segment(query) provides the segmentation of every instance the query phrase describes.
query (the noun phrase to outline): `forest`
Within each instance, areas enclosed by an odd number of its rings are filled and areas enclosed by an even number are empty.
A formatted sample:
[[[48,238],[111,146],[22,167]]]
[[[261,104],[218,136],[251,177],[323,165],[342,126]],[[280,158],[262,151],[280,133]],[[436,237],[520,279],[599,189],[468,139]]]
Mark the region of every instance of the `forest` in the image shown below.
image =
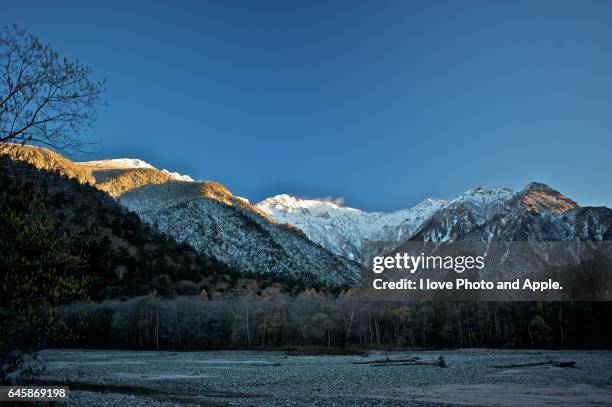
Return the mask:
[[[155,350],[268,349],[298,346],[311,346],[345,349],[418,349],[480,347],[497,348],[609,348],[611,344],[610,312],[612,308],[609,303],[493,302],[474,303],[456,302],[369,302],[350,297],[351,291],[335,296],[322,294],[310,288],[295,297],[273,288],[268,288],[258,295],[236,298],[209,299],[201,296],[183,296],[165,299],[153,296],[143,296],[124,301],[109,300],[99,303],[77,303],[62,308],[59,318],[63,329],[52,344],[62,347],[87,347]]]

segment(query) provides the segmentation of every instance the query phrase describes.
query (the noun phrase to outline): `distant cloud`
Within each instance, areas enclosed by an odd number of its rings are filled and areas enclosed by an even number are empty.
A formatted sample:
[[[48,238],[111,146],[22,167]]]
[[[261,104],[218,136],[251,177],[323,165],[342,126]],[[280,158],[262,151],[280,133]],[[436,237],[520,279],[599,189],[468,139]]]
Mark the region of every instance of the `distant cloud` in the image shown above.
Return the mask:
[[[326,197],[315,199],[324,202],[332,203],[338,206],[343,206],[345,202],[345,198],[341,197],[334,198],[330,196],[326,196]]]

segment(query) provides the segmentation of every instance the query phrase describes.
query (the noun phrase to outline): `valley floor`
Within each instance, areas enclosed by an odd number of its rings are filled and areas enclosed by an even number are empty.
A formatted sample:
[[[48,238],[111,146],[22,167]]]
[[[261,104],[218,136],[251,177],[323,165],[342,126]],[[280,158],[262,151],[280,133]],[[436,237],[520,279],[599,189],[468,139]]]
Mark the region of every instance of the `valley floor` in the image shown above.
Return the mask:
[[[612,405],[612,351],[562,351],[470,349],[446,351],[371,353],[368,357],[354,356],[287,356],[281,352],[232,351],[206,352],[152,352],[49,349],[39,353],[46,364],[45,377],[48,381],[69,379],[79,382],[81,390],[71,389],[70,405],[154,405],[167,406],[181,404],[216,405],[382,405],[386,406],[407,405],[421,406],[440,405],[486,405],[513,406],[570,405],[574,407],[590,405]],[[433,360],[442,354],[449,367],[425,366],[375,366],[353,363],[406,355],[418,356],[423,360]],[[490,365],[522,364],[548,361],[576,361],[576,368],[561,368],[548,365],[527,367],[495,368]]]

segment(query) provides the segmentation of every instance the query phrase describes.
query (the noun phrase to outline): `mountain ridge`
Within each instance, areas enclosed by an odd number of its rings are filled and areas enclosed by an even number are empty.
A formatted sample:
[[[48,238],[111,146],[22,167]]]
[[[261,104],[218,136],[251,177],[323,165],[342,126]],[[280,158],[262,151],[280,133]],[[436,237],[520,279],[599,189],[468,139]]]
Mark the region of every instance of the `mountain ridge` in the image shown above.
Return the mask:
[[[341,206],[331,202],[296,198],[286,194],[280,194],[266,199],[256,204],[257,207],[277,221],[293,224],[300,229],[312,240],[318,242],[336,254],[347,258],[351,260],[362,261],[361,244],[367,240],[398,240],[411,234],[421,223],[446,202],[429,198],[410,208],[389,213],[377,212],[368,212],[353,208]]]
[[[262,201],[256,205],[278,220],[291,223],[302,229],[311,240],[319,242],[337,254],[367,263],[369,255],[367,242],[373,241],[384,250],[392,251],[403,240],[421,240],[439,243],[465,239],[496,240],[583,240],[587,239],[609,240],[612,210],[606,207],[582,207],[550,186],[537,182],[531,182],[522,189],[517,191],[507,188],[486,189],[482,187],[471,188],[450,201],[426,199],[412,208],[385,214],[375,212],[371,213],[352,208],[345,208],[333,203],[300,199],[283,194]],[[343,217],[376,216],[391,219],[397,214],[404,218],[401,222],[377,224],[377,232],[364,235],[357,219],[347,226]],[[423,205],[426,210],[418,210]],[[580,229],[590,231],[581,233]],[[340,217],[337,212],[344,212]]]
[[[158,169],[139,159],[117,159],[83,162],[73,162],[52,151],[36,147],[14,147],[0,152],[14,159],[27,161],[41,168],[54,170],[104,191],[125,207],[135,212],[144,220],[178,241],[190,243],[201,253],[249,273],[270,273],[300,278],[329,285],[353,284],[358,278],[359,265],[369,262],[368,241],[384,242],[384,249],[391,251],[407,240],[421,240],[439,243],[473,239],[485,241],[500,240],[610,240],[612,212],[609,208],[582,207],[572,200],[546,184],[533,182],[520,189],[475,187],[450,200],[427,198],[413,207],[388,213],[365,211],[325,200],[303,199],[286,194],[269,197],[254,205],[247,200],[232,194],[225,186],[212,181],[194,181],[191,177]]]

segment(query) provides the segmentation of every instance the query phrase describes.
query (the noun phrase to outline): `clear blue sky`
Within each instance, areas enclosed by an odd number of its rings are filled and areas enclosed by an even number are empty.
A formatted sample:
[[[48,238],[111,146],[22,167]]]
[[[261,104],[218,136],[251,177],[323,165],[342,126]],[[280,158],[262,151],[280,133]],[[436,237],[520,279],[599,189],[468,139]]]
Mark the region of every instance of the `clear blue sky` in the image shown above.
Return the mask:
[[[104,140],[86,158],[139,157],[157,166],[191,174],[194,178],[220,181],[236,194],[256,201],[279,192],[308,197],[343,197],[347,205],[372,210],[391,210],[411,206],[427,196],[450,198],[475,185],[520,187],[533,180],[545,182],[583,204],[612,206],[612,1],[344,1],[197,1],[103,1],[7,1],[1,6],[0,25],[16,23],[46,41],[62,54],[93,66],[98,77],[108,79],[107,107],[101,109],[99,120],[87,136]]]

